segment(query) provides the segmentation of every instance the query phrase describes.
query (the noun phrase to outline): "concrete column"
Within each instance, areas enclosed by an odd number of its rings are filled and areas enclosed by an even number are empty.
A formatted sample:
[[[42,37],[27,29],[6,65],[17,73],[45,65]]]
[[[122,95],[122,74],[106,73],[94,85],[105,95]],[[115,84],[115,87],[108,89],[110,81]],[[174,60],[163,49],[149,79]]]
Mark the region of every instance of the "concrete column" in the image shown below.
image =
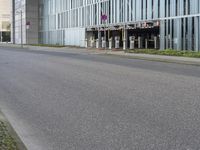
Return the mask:
[[[26,37],[27,36],[25,40],[26,42],[26,44],[38,44],[39,42],[39,10],[38,12],[39,8],[39,0],[28,0],[30,1],[26,1],[26,7],[25,11],[26,10],[25,14],[26,18],[26,22],[30,22],[30,29],[26,30],[26,26],[25,28],[26,35],[25,33]]]
[[[102,48],[106,48],[106,42],[105,37],[102,37]]]
[[[193,45],[192,47],[193,43],[193,40],[192,42],[193,37],[192,32],[192,18],[188,18],[188,24],[187,28],[188,26],[188,31],[187,36],[188,42],[187,40],[188,44],[187,42],[188,48],[186,49],[191,50],[192,50]]]
[[[12,14],[11,27],[11,43],[15,44],[15,0],[12,0],[11,3],[12,13],[11,16]]]
[[[128,45],[128,36],[127,29],[124,28],[123,35],[123,50],[126,50]]]
[[[177,24],[176,28],[177,32],[177,45],[176,49],[178,50],[182,50],[182,20],[181,19],[177,19]]]
[[[194,50],[198,52],[199,50],[199,34],[198,21],[199,23],[198,19],[200,18],[196,17],[194,19],[194,31],[195,29],[194,36]]]
[[[138,47],[139,49],[142,48],[142,39],[139,35],[138,40]]]
[[[148,38],[146,38],[145,41],[145,49],[148,49]]]
[[[161,21],[160,32],[160,50],[164,50],[165,48],[165,22],[163,21]]]
[[[198,17],[199,23],[198,21],[198,25],[199,29],[198,28],[199,32],[199,40],[198,38],[199,42],[198,40],[199,46],[198,52],[199,51],[200,53],[200,17]],[[200,2],[199,5],[200,7]]]
[[[88,39],[86,37],[85,42],[85,48],[88,48]]]
[[[101,48],[102,47],[102,43],[101,45],[102,41],[102,35],[100,30],[98,30],[98,48]]]
[[[113,45],[113,41],[112,37],[110,38],[109,39],[109,49],[112,49]]]
[[[154,48],[157,49],[158,49],[158,37],[156,36],[154,36]]]
[[[165,38],[165,49],[168,49],[169,47],[169,29],[168,31],[169,27],[168,24],[169,20],[166,20],[166,24],[165,28],[166,32],[165,30],[166,33]]]

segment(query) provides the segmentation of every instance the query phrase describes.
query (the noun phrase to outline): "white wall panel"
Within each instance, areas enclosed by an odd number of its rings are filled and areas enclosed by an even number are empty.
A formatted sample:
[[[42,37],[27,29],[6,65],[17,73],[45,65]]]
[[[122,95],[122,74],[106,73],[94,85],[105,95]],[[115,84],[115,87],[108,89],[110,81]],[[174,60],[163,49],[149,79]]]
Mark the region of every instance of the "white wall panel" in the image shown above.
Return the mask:
[[[85,43],[85,28],[67,28],[69,29],[65,29],[65,37],[64,44],[67,45],[79,46],[84,47]]]

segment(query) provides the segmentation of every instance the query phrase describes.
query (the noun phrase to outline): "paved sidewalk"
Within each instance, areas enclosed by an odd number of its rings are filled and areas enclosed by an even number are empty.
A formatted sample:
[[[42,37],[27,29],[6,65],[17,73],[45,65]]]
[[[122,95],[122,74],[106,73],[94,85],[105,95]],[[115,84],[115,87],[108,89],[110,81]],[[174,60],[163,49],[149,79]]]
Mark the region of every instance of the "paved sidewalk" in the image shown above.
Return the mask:
[[[73,47],[64,47],[60,48],[52,47],[44,47],[38,46],[24,45],[24,49],[32,50],[47,51],[65,52],[76,53],[96,54],[101,54],[108,55],[119,56],[129,58],[140,59],[152,61],[158,61],[162,62],[175,63],[191,65],[196,65],[200,66],[200,58],[178,57],[176,56],[152,55],[148,54],[143,54],[125,53],[125,52],[121,50],[122,51],[101,50],[99,50],[94,48],[90,48],[86,49],[87,48]],[[5,44],[0,44],[0,47],[6,47],[21,48],[21,45]]]
[[[200,67],[200,58],[194,58],[184,57],[170,56],[158,55],[142,54],[126,53],[123,51],[109,51],[107,54],[119,56],[123,56],[129,58],[142,59],[146,60],[155,61],[167,62],[176,63],[192,65],[199,65]]]

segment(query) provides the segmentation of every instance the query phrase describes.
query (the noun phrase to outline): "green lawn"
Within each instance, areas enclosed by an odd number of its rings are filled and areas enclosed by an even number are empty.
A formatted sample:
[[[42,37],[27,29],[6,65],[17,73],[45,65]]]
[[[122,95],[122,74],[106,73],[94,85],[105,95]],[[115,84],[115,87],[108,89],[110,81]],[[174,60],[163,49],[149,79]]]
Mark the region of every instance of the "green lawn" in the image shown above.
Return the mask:
[[[17,145],[15,141],[11,136],[8,131],[6,126],[1,120],[0,123],[0,150],[18,150]]]
[[[200,58],[200,52],[188,51],[180,51],[168,49],[167,50],[163,50],[147,49],[137,49],[133,50],[127,50],[126,52],[130,53],[145,54],[161,55],[172,56],[189,57]]]
[[[66,47],[62,45],[58,45],[44,44],[31,44],[31,46],[35,46],[48,47],[52,47],[59,48]]]

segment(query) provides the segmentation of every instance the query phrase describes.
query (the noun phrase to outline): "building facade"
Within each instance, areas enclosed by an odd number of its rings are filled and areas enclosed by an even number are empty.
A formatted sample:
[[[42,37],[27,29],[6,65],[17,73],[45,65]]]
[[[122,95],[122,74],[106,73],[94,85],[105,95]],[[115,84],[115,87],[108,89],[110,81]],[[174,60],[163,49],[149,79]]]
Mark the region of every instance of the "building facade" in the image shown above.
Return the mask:
[[[123,47],[124,49],[129,48],[145,48],[166,49],[187,50],[200,51],[200,0],[39,0],[38,8],[39,12],[38,31],[39,42],[46,44],[74,45],[78,46],[82,46],[102,48],[106,47],[115,48]],[[102,16],[106,16],[105,21]],[[33,0],[26,0],[27,2]]]
[[[11,30],[11,1],[7,0],[0,0],[0,42],[10,42]]]
[[[13,0],[12,5],[13,9],[12,18],[13,19],[12,24],[12,33],[13,37],[12,39],[13,43],[19,44],[23,43],[24,44],[33,44],[38,43],[39,35],[39,28],[38,24],[39,18],[38,19],[39,8],[39,4],[38,0]]]

